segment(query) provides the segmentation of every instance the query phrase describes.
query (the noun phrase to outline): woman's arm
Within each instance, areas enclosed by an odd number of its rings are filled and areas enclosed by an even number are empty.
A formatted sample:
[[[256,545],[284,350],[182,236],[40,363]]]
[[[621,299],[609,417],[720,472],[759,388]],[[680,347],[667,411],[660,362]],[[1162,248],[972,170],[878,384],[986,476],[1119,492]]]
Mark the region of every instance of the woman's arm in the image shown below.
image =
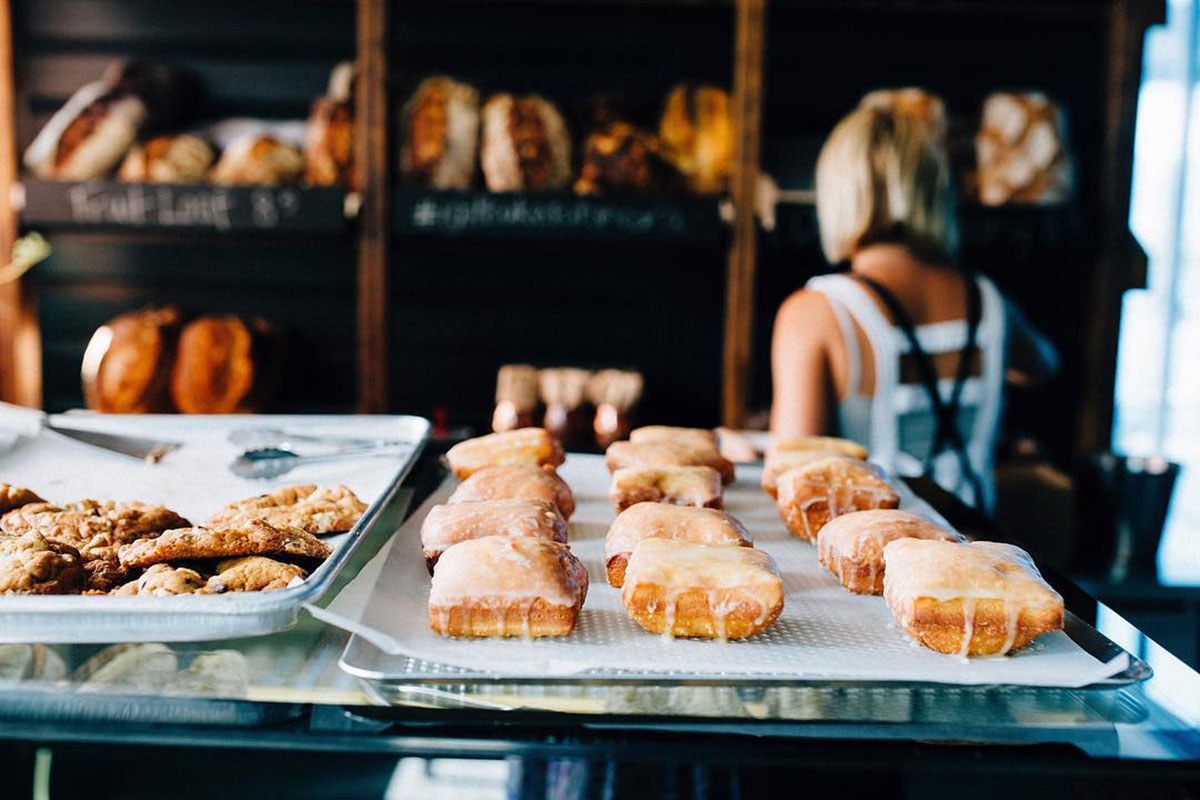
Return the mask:
[[[1055,346],[1042,334],[1038,331],[1018,307],[1006,299],[1005,304],[1008,331],[1007,354],[1007,381],[1019,386],[1028,386],[1042,383],[1058,373],[1060,366],[1059,357]]]
[[[801,290],[789,297],[780,308],[775,321],[772,344],[773,400],[771,414],[771,430],[776,438],[824,434],[829,432],[831,387],[827,340],[828,332],[837,324],[825,299],[817,293]]]

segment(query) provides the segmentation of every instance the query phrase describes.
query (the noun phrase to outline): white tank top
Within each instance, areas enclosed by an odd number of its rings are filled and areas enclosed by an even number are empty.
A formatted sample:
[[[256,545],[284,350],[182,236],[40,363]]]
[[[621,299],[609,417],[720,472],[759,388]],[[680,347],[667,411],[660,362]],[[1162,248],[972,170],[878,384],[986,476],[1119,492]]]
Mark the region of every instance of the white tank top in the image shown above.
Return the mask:
[[[928,394],[923,384],[902,384],[899,378],[901,357],[911,350],[904,332],[889,321],[866,288],[846,274],[818,276],[808,281],[807,288],[825,295],[833,311],[846,347],[848,366],[848,390],[839,401],[836,416],[840,436],[860,442],[869,449],[872,461],[901,476],[922,475],[938,425]],[[930,477],[966,502],[992,509],[994,499],[993,454],[1002,407],[1006,326],[1004,302],[998,290],[987,278],[977,277],[981,299],[981,315],[976,337],[983,367],[979,375],[968,377],[962,389],[957,419],[972,469],[982,484],[984,498],[974,498],[971,484],[963,473],[956,450],[949,448],[930,461]],[[915,326],[919,345],[932,357],[940,353],[961,351],[966,345],[967,321],[954,320]],[[861,393],[862,359],[852,320],[863,330],[874,357],[875,387],[872,397]],[[953,377],[939,379],[939,392],[948,400],[954,384]]]

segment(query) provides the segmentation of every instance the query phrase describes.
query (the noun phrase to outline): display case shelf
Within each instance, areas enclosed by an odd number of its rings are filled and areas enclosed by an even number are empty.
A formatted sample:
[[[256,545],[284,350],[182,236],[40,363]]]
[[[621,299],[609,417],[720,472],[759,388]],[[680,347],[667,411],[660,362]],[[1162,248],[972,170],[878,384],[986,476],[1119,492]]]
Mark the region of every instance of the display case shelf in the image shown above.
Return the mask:
[[[428,191],[400,189],[393,198],[393,233],[397,235],[467,236],[512,238],[541,237],[605,240],[621,239],[682,241],[692,243],[719,242],[726,227],[721,221],[718,202],[715,198],[672,199],[640,197],[615,198],[583,197],[565,193],[542,194],[490,193],[483,191]]]
[[[33,179],[23,181],[18,190],[21,224],[49,230],[78,230],[169,234],[173,232],[228,234],[338,234],[348,230],[346,192],[340,188],[296,186],[264,187],[229,187],[198,184],[144,184],[109,181],[70,182]]]

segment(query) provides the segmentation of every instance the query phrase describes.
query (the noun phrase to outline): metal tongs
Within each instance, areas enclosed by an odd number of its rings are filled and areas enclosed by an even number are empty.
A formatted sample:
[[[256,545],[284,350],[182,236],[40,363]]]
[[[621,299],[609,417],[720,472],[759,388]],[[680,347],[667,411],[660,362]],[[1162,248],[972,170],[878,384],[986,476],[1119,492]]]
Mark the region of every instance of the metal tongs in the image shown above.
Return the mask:
[[[281,476],[296,468],[307,464],[366,457],[392,456],[398,454],[397,448],[406,447],[409,443],[397,440],[364,438],[330,435],[303,434],[275,428],[253,426],[235,429],[226,436],[229,442],[245,449],[230,465],[231,471],[239,477],[251,479],[269,479]],[[325,452],[300,454],[291,449],[299,445],[319,446],[328,448]]]

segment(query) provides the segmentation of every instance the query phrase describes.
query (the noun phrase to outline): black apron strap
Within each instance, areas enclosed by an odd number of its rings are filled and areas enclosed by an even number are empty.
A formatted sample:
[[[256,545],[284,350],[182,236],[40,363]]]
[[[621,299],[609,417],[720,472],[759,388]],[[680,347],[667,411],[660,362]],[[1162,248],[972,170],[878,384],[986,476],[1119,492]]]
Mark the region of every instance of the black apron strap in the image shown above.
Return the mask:
[[[963,386],[970,374],[972,362],[977,346],[977,336],[981,315],[981,297],[977,282],[971,275],[965,275],[968,302],[966,343],[961,353],[949,400],[943,400],[939,390],[936,370],[932,360],[920,344],[913,321],[894,294],[884,286],[868,276],[852,273],[853,277],[872,290],[887,308],[909,343],[910,352],[916,362],[920,380],[929,398],[936,424],[933,442],[923,467],[927,474],[933,458],[952,447],[959,458],[962,475],[970,485],[975,505],[980,506],[983,501],[982,484],[971,465],[966,443],[958,425],[958,418]]]

